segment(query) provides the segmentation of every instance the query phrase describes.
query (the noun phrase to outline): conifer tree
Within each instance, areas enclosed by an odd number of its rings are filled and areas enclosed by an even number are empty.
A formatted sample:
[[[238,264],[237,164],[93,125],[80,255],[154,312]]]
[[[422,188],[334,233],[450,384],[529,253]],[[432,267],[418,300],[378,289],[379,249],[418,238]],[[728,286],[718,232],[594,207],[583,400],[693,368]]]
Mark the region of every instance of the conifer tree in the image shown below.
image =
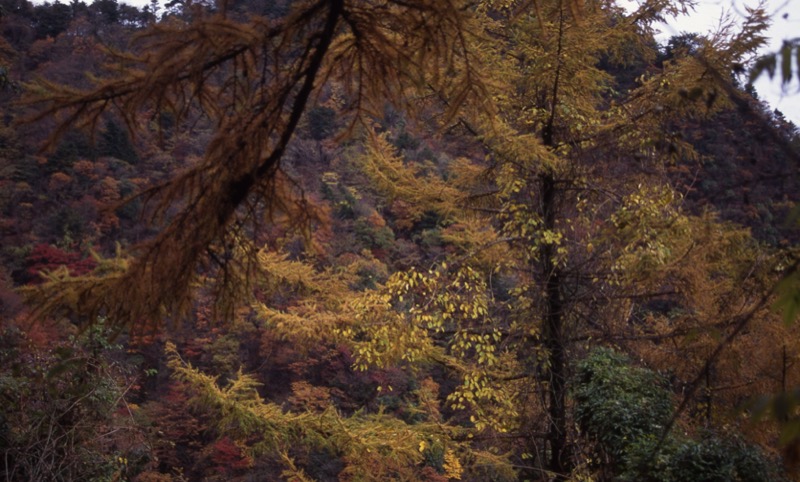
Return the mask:
[[[492,173],[494,200],[489,207],[471,204],[457,218],[492,214],[482,222],[496,230],[475,246],[461,236],[464,255],[427,274],[412,271],[392,277],[381,295],[368,302],[356,333],[364,366],[430,358],[439,359],[463,376],[464,388],[450,395],[454,406],[471,410],[480,427],[514,432],[525,442],[523,477],[538,478],[543,467],[558,478],[567,477],[576,462],[569,419],[568,384],[571,360],[581,352],[575,340],[647,339],[646,333],[631,334],[632,313],[663,297],[689,311],[715,306],[747,310],[750,316],[768,319],[767,303],[750,300],[749,292],[768,292],[768,273],[778,258],[759,259],[749,250],[747,237],[708,218],[691,217],[679,210],[680,196],[670,188],[662,167],[675,158],[698,159],[691,146],[662,127],[682,118],[702,117],[738,102],[731,71],[763,42],[764,11],[753,10],[741,33],[726,25],[716,37],[705,39],[702,48],[638,78],[634,89],[617,92],[607,66],[654,62],[656,51],[641,36],[659,16],[678,12],[686,6],[675,1],[650,4],[629,16],[615,6],[592,2],[539,1],[531,5],[512,2],[485,2],[487,29],[503,40],[483,50],[485,63],[504,73],[496,95],[499,115],[490,124],[465,114],[459,121],[464,134],[476,136],[483,144]],[[705,311],[696,329],[706,330],[716,325],[734,336],[744,318],[726,309]],[[513,282],[508,306],[494,304],[489,282],[500,274]],[[384,146],[382,155],[371,155],[382,164],[369,166],[376,182],[398,165]],[[395,174],[393,192],[427,200],[423,189]],[[501,243],[509,250],[499,263],[481,253]],[[449,194],[450,205],[464,206],[468,195]],[[705,270],[725,280],[723,284],[696,277]],[[683,364],[690,381],[703,364]],[[733,255],[724,261],[710,254],[719,249]],[[658,327],[654,336],[671,336]],[[710,250],[696,250],[695,241]],[[443,342],[441,333],[454,333]]]

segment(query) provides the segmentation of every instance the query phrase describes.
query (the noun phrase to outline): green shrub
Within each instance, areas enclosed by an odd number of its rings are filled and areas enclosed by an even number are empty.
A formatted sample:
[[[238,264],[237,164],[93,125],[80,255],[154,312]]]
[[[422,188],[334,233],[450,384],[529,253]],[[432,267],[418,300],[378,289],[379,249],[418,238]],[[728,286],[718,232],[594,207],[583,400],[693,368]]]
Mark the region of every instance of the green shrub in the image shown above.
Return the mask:
[[[730,481],[747,482],[779,481],[786,480],[780,472],[779,466],[769,459],[758,447],[746,443],[738,437],[730,435],[721,436],[712,433],[708,433],[699,440],[686,439],[681,441],[671,435],[657,447],[658,437],[653,434],[633,442],[626,451],[618,480],[634,482],[682,482],[686,481],[707,482],[726,482]]]
[[[626,356],[604,348],[598,348],[578,364],[574,392],[576,421],[589,438],[598,443],[598,449],[611,458],[611,469],[618,475],[614,480],[637,482],[725,482],[729,481],[752,482],[785,480],[778,467],[757,447],[746,443],[735,435],[707,433],[698,440],[677,437],[671,434],[661,440],[664,428],[672,416],[673,408],[670,393],[662,376],[648,369],[631,366]]]
[[[576,385],[574,396],[576,402],[575,417],[580,427],[588,436],[599,444],[602,450],[618,461],[631,442],[649,434],[660,434],[672,414],[671,394],[665,387],[664,379],[653,371],[631,366],[625,356],[608,349],[601,348],[595,350],[578,365]]]

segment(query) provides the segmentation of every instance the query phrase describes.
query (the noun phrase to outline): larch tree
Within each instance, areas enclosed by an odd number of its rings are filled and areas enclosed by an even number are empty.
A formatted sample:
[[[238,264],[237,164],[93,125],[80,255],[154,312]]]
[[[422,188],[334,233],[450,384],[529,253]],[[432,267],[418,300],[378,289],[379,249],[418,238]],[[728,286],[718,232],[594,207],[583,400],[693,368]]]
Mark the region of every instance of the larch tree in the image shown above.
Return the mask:
[[[496,441],[511,436],[521,442],[521,475],[531,480],[548,474],[564,479],[580,461],[569,413],[570,360],[580,355],[584,341],[639,344],[637,350],[644,355],[653,342],[704,333],[705,348],[695,347],[692,363],[679,362],[692,397],[702,372],[719,357],[723,343],[714,346],[712,333],[724,333],[728,342],[753,318],[769,320],[769,271],[779,265],[779,257],[757,255],[749,236],[707,217],[693,217],[680,210],[681,196],[670,187],[664,166],[677,159],[698,159],[690,144],[663,127],[679,119],[708,116],[741,101],[731,73],[762,43],[766,18],[762,10],[754,9],[740,31],[724,24],[696,55],[685,55],[636,78],[631,89],[618,91],[610,71],[636,63],[653,64],[657,52],[646,34],[655,20],[689,7],[681,2],[650,2],[631,15],[609,2],[553,2],[485,2],[481,8],[488,34],[497,41],[484,45],[482,61],[500,73],[503,81],[492,85],[499,112],[490,122],[465,112],[450,128],[481,143],[487,161],[471,162],[491,172],[460,183],[461,193],[413,182],[413,173],[396,174],[403,164],[381,138],[372,138],[367,167],[377,185],[386,185],[387,192],[419,202],[452,219],[464,229],[450,238],[461,252],[430,271],[397,273],[380,292],[363,303],[354,332],[361,367],[434,359],[459,373],[464,384],[448,396],[454,407],[468,410],[475,428],[495,433]],[[652,304],[663,302],[692,314],[678,320],[652,313]],[[459,163],[457,168],[466,174],[470,163]],[[651,348],[648,363],[660,361]],[[511,284],[499,293],[492,285]],[[482,189],[473,181],[490,179]]]

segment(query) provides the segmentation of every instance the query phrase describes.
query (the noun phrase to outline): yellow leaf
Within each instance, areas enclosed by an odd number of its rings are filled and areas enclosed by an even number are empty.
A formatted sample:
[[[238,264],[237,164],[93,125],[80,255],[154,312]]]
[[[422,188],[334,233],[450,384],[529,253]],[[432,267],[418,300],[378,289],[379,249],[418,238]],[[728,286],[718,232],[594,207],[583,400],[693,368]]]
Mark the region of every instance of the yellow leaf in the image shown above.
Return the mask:
[[[452,450],[447,450],[444,457],[444,461],[443,468],[445,472],[445,476],[450,479],[461,480],[463,469],[458,458]]]

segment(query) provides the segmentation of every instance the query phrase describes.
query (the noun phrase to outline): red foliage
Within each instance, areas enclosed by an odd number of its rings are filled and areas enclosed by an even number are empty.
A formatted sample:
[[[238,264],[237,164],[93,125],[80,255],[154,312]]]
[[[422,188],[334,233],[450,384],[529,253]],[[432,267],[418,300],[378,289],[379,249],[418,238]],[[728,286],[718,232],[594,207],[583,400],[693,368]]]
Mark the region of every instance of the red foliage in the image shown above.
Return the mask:
[[[250,458],[243,454],[240,447],[227,437],[224,437],[212,445],[212,450],[211,459],[213,463],[220,471],[227,472],[231,470],[235,470],[246,469],[251,466],[251,462]]]
[[[96,261],[91,257],[82,259],[79,253],[68,252],[46,244],[38,244],[33,249],[26,259],[27,272],[31,278],[31,282],[36,283],[43,281],[41,274],[42,272],[51,271],[63,266],[67,268],[72,276],[80,276],[90,273],[96,266]]]
[[[29,340],[32,346],[41,349],[47,348],[52,346],[59,342],[63,337],[63,330],[55,323],[39,322],[33,323],[20,323],[20,325],[25,327],[26,338]]]

